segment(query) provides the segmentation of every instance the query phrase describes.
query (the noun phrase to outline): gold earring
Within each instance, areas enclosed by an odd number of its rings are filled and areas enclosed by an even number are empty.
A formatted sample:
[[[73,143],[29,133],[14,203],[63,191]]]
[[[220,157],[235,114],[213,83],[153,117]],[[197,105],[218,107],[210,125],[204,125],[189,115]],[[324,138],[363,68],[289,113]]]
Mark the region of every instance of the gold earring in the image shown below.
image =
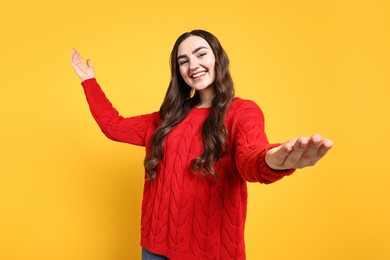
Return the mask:
[[[191,88],[190,95],[190,99],[191,97],[192,99],[195,94],[195,89],[193,88]]]

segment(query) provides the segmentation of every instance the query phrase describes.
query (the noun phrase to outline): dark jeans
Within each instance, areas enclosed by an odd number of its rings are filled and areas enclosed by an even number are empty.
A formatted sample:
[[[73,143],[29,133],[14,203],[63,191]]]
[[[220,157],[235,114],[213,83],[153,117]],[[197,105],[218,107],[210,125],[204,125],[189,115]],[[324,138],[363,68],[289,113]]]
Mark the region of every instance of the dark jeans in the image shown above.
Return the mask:
[[[142,260],[170,260],[167,257],[160,255],[155,254],[151,252],[144,248],[142,248]]]

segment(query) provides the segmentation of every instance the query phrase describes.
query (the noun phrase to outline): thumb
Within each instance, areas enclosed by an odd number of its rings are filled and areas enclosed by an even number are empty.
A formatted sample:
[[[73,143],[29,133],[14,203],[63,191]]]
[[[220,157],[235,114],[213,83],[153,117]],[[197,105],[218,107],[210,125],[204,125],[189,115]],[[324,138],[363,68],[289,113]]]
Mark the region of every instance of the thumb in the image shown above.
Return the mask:
[[[92,63],[90,59],[87,59],[87,63],[88,67],[92,67]]]

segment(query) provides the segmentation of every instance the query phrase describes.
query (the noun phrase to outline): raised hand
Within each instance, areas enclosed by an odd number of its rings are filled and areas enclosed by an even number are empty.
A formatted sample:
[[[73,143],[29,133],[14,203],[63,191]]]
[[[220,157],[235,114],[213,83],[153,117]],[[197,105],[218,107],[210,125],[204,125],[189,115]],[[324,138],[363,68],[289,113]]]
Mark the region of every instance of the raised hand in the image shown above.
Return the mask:
[[[71,59],[71,63],[74,69],[82,81],[83,81],[87,79],[94,78],[95,76],[95,74],[94,69],[90,60],[88,58],[87,62],[84,62],[84,61],[78,52],[74,49],[72,49]]]
[[[317,134],[315,134],[310,138],[304,137],[294,138],[289,140],[283,144],[277,147],[270,149],[265,156],[265,160],[269,167],[276,170],[282,170],[296,168],[303,168],[309,166],[314,166],[329,150],[333,146],[333,142],[331,140],[324,138]]]

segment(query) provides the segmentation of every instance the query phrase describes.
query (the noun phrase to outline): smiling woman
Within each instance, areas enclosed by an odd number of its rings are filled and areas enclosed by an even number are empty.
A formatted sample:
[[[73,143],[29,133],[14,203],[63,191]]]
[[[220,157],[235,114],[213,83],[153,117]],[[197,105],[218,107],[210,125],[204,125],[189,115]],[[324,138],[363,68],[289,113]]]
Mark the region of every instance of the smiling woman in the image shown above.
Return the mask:
[[[177,59],[179,64],[180,73],[187,85],[199,92],[201,102],[196,106],[201,107],[211,107],[212,100],[215,96],[214,88],[211,86],[215,80],[215,57],[209,44],[202,37],[196,36],[190,36],[179,46]]]
[[[141,242],[144,260],[149,256],[175,260],[216,259],[245,259],[244,231],[247,203],[247,182],[271,183],[293,173],[295,169],[313,165],[324,156],[333,145],[331,141],[318,135],[314,135],[310,138],[304,137],[294,138],[282,144],[269,144],[264,129],[264,119],[261,110],[254,102],[234,97],[233,83],[229,70],[229,60],[218,39],[210,33],[202,30],[195,30],[181,35],[175,43],[171,55],[171,79],[166,95],[159,111],[145,115],[125,118],[119,115],[98,85],[90,60],[84,61],[76,50],[72,51],[71,62],[76,72],[81,79],[92,114],[106,136],[113,140],[146,147],[144,192],[142,205]]]

